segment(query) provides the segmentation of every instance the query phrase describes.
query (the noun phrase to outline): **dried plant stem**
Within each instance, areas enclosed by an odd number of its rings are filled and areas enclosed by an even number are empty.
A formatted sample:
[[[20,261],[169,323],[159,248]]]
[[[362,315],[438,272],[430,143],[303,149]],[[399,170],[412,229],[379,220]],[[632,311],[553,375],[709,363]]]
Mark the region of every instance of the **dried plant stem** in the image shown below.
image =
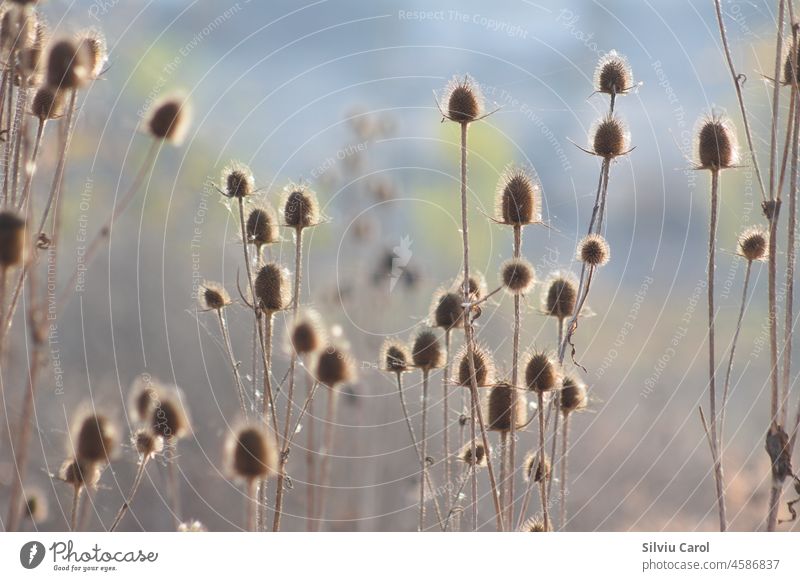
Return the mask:
[[[419,492],[418,521],[418,531],[425,531],[425,485],[427,474],[427,415],[428,399],[429,369],[424,369],[422,373],[423,378],[422,393],[422,418],[420,452],[420,458],[421,468]]]
[[[177,457],[170,459],[167,463],[167,488],[168,488],[171,501],[173,517],[176,528],[181,522],[181,500],[177,472]]]
[[[10,192],[12,205],[16,205],[17,198],[19,171],[19,165],[23,140],[26,126],[25,122],[24,111],[28,93],[27,81],[24,75],[21,78],[20,87],[18,92],[14,122],[13,126],[15,135],[13,143],[13,160],[11,168],[11,188]],[[9,167],[6,166],[6,171],[8,175]]]
[[[513,298],[514,320],[512,355],[512,383],[511,408],[516,414],[519,382],[519,360],[521,325],[521,297],[516,293]],[[514,489],[516,469],[516,442],[517,438],[515,421],[511,421],[510,425],[509,470],[507,513],[505,521],[511,526],[514,521],[514,506],[515,494]],[[522,229],[520,225],[515,225],[513,229],[513,256],[517,259],[521,257]]]
[[[530,501],[532,491],[534,487],[534,480],[531,478],[529,478],[525,488],[525,493],[524,493],[518,518],[516,524],[516,530],[520,529],[527,513],[529,507]]]
[[[245,510],[247,526],[247,531],[255,532],[258,530],[257,526],[258,504],[258,480],[254,479],[249,479],[247,486],[247,495],[245,501]]]
[[[142,457],[139,462],[132,486],[127,496],[123,502],[107,532],[114,532],[117,528],[130,507],[141,483],[143,479],[148,461],[148,457]]]
[[[785,16],[785,0],[779,0],[777,27],[774,77],[772,112],[771,135],[770,140],[769,199],[773,201],[776,197],[776,174],[777,146],[780,94],[780,80],[783,49],[783,32]],[[777,197],[780,198],[780,192],[777,192]]]
[[[473,472],[474,468],[468,465],[467,465],[460,478],[460,484],[453,497],[454,501],[443,524],[442,530],[446,533],[449,528],[449,524],[453,518],[460,514],[463,510],[458,504],[458,500],[462,493],[467,481],[470,480],[469,476],[466,472]],[[457,526],[453,528],[457,528]]]
[[[226,321],[221,309],[217,309],[216,311],[220,328],[228,357],[232,370],[236,386],[242,418],[247,418],[246,398],[244,388],[241,379],[238,364],[234,356],[230,336],[227,327]]]
[[[445,459],[444,464],[445,482],[448,486],[451,481],[452,465],[452,461],[450,449],[449,428],[449,414],[450,410],[449,401],[449,389],[451,361],[451,330],[448,328],[445,332],[445,365],[443,373],[442,390],[443,388],[443,439],[444,455]]]
[[[255,310],[263,369],[263,382],[262,407],[261,413],[264,423],[272,427],[277,445],[279,436],[276,407],[274,403],[271,381],[273,312],[263,313],[257,306]],[[260,482],[258,492],[258,505],[259,509],[258,522],[259,530],[266,530],[266,506],[268,481],[265,479]]]
[[[36,172],[38,159],[39,154],[46,124],[46,120],[39,120],[33,147],[30,158],[24,169],[25,180],[23,185],[23,189],[17,206],[21,210],[28,199],[33,179]]]
[[[306,435],[306,447],[307,487],[306,515],[307,521],[307,531],[313,531],[313,518],[315,502],[315,487],[313,483],[313,479],[316,472],[315,451],[315,423],[312,419],[309,423]],[[308,413],[313,417],[313,393],[319,384],[316,382],[312,382],[311,374],[307,374],[307,387]]]
[[[770,329],[770,373],[771,387],[770,410],[770,429],[778,425],[779,413],[778,343],[777,314],[777,239],[777,228],[779,220],[780,199],[776,199],[773,209],[769,214],[769,245],[768,268],[768,317]],[[767,526],[768,531],[774,531],[777,525],[777,520],[782,484],[773,475],[771,485],[770,496],[768,505]]]
[[[73,492],[73,496],[71,505],[70,520],[70,531],[75,532],[77,529],[78,518],[81,494],[83,487],[81,486],[75,486]]]
[[[319,498],[318,514],[316,515],[317,525],[317,531],[321,530],[323,520],[325,516],[327,498],[328,498],[328,490],[331,474],[331,465],[330,458],[335,439],[335,426],[338,398],[338,390],[330,388],[328,388],[328,399],[326,415],[326,422],[323,441],[323,451],[320,472],[320,482],[321,488]]]
[[[471,416],[471,449],[472,457],[476,458],[475,443],[476,430],[475,423],[477,418],[485,451],[489,455],[489,444],[479,398],[473,352],[474,348],[473,329],[470,317],[470,307],[466,306],[463,315],[468,364],[470,374]],[[461,123],[461,206],[464,273],[463,290],[465,299],[470,298],[469,285],[469,239],[468,216],[467,179],[467,143],[468,123]],[[503,518],[494,471],[490,458],[487,467],[495,513],[497,530],[503,531]],[[478,499],[476,471],[473,471],[472,491],[473,529],[477,531],[477,509]]]
[[[544,405],[544,396],[542,392],[537,392],[538,400],[539,432],[539,466],[545,466],[545,436],[544,413],[543,409]],[[547,496],[547,491],[546,478],[541,478],[539,482],[540,494],[545,531],[550,531],[550,521]]]
[[[507,471],[508,463],[508,432],[504,431],[500,435],[500,463],[499,486],[499,494],[502,514],[507,515],[507,483],[508,475]]]
[[[563,531],[566,525],[567,519],[567,508],[566,499],[567,487],[568,465],[569,437],[569,414],[564,415],[562,434],[562,452],[560,460],[561,475],[560,484],[560,495],[559,499],[560,507],[560,525],[559,529]]]

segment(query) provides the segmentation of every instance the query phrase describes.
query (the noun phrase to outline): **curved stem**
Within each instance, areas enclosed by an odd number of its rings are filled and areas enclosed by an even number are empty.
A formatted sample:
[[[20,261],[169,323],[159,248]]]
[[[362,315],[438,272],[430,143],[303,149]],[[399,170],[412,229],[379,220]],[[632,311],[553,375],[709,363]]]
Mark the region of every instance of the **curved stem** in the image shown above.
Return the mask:
[[[126,498],[117,513],[114,520],[108,530],[108,532],[114,532],[117,528],[133,502],[134,497],[143,479],[145,473],[145,469],[148,461],[148,457],[143,457],[139,462],[132,486]]]

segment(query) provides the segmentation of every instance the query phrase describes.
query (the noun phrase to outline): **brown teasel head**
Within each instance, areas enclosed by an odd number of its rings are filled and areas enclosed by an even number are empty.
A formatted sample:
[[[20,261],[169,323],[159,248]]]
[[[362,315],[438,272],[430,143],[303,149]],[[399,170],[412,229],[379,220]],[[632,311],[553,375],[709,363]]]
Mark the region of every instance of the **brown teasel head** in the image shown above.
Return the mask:
[[[539,451],[531,451],[526,456],[523,463],[524,469],[523,476],[525,481],[530,483],[531,479],[536,483],[542,482],[542,478],[549,479],[551,472],[551,463],[549,457],[545,454],[544,471],[541,469],[539,460],[540,456]]]
[[[380,362],[381,369],[387,372],[400,373],[411,371],[413,366],[411,352],[405,343],[395,339],[387,339],[384,343],[381,349]]]
[[[784,61],[782,85],[790,85],[799,81],[800,79],[800,71],[795,70],[795,67],[800,68],[800,58],[796,57],[794,63],[792,60],[792,50],[790,45]],[[800,46],[798,46],[798,57],[800,57]]]
[[[198,299],[200,306],[203,310],[214,310],[218,311],[228,306],[232,303],[231,299],[228,293],[221,284],[210,281],[204,281],[199,288]]]
[[[601,93],[617,95],[625,93],[634,87],[634,82],[631,69],[627,61],[623,56],[612,50],[601,58],[595,71],[594,80],[595,90]]]
[[[89,79],[97,79],[103,71],[107,61],[108,57],[106,41],[102,32],[96,28],[89,28],[78,34],[78,42],[81,49],[85,54],[86,63],[88,68],[88,75]]]
[[[207,532],[207,527],[201,521],[195,520],[191,520],[184,522],[180,523],[177,528],[177,532],[187,532],[191,533],[202,532]]]
[[[280,239],[277,216],[274,209],[270,206],[266,204],[260,204],[251,209],[247,217],[246,226],[247,242],[258,247],[268,244],[277,243]]]
[[[511,423],[513,418],[515,428],[522,428],[527,420],[527,409],[524,392],[506,382],[500,382],[490,388],[487,401],[487,426],[489,430],[503,432],[511,430]]]
[[[26,82],[28,87],[39,85],[43,79],[43,71],[45,48],[47,44],[48,34],[48,28],[46,22],[42,20],[37,20],[33,26],[33,33],[29,41],[18,52],[16,69],[20,77],[16,80],[20,85],[23,78]]]
[[[31,113],[42,122],[58,118],[64,114],[64,108],[65,104],[64,97],[64,93],[46,85],[37,89],[31,102]]]
[[[91,488],[96,487],[100,477],[100,468],[98,463],[88,463],[72,458],[68,458],[62,465],[59,471],[59,477],[61,480],[77,489],[84,487]]]
[[[301,229],[314,226],[319,224],[321,220],[320,208],[316,194],[310,189],[304,186],[296,184],[290,184],[285,190],[283,205],[282,203],[284,224],[289,227],[297,229]]]
[[[539,518],[535,517],[531,517],[524,522],[520,528],[520,532],[548,532],[549,528],[545,527],[544,521]]]
[[[442,328],[446,330],[462,327],[463,323],[464,302],[462,293],[458,291],[449,291],[441,290],[435,293],[432,306],[431,319],[434,327]]]
[[[598,121],[595,125],[591,134],[591,141],[592,151],[599,156],[608,159],[612,159],[621,156],[628,152],[629,148],[629,134],[623,122],[616,115],[608,115]]]
[[[733,167],[738,163],[738,149],[736,137],[732,124],[729,119],[725,117],[712,115],[712,116],[701,119],[696,130],[695,147],[698,168],[716,171]]]
[[[541,184],[532,172],[530,173],[521,168],[510,166],[503,173],[498,184],[496,198],[495,219],[500,223],[513,226],[521,226],[541,222]]]
[[[527,388],[532,391],[539,393],[544,393],[555,389],[558,385],[560,377],[558,365],[554,358],[549,353],[542,351],[534,351],[527,356],[527,361],[525,369],[525,383]]]
[[[582,239],[578,245],[577,252],[577,259],[589,266],[596,267],[600,267],[607,264],[610,258],[610,251],[609,246],[604,237],[598,234],[590,234]]]
[[[773,423],[768,432],[766,438],[766,450],[771,461],[772,476],[778,481],[782,483],[785,479],[793,474],[789,436],[782,427]]]
[[[190,421],[179,390],[175,388],[170,389],[161,387],[157,390],[153,408],[150,413],[150,427],[155,434],[163,438],[166,443],[172,443],[188,435],[191,429]]]
[[[42,491],[36,487],[26,487],[24,494],[25,513],[24,516],[29,519],[35,524],[40,524],[47,520],[49,509],[47,496]]]
[[[317,380],[322,384],[330,388],[334,388],[342,384],[354,380],[355,376],[355,366],[351,356],[344,348],[334,345],[329,345],[318,353],[315,369],[315,375]]]
[[[474,445],[475,449],[475,460],[473,460],[472,447],[472,443],[469,442],[461,448],[457,455],[459,460],[472,467],[478,468],[487,466],[488,462],[488,455],[486,454],[486,450],[482,442],[476,440]]]
[[[253,174],[249,166],[241,162],[234,160],[224,167],[221,173],[221,180],[224,188],[222,192],[225,197],[236,199],[244,198],[252,195],[255,189]]]
[[[23,260],[25,253],[25,221],[15,212],[11,210],[5,210],[0,212],[0,269],[6,269],[20,264]]]
[[[298,317],[291,326],[290,340],[292,348],[297,355],[307,355],[316,352],[322,347],[326,340],[325,334],[320,315],[315,310],[309,309],[305,309],[298,314]]]
[[[571,375],[565,375],[562,379],[562,384],[560,392],[560,396],[561,412],[565,415],[585,408],[587,404],[587,392],[586,387],[577,376]]]
[[[769,235],[767,231],[758,227],[752,227],[745,230],[738,238],[738,253],[749,261],[755,261],[764,260],[768,257],[769,245]]]
[[[412,348],[412,359],[415,366],[425,371],[443,367],[445,362],[445,354],[442,345],[432,329],[424,328],[418,332],[413,341]]]
[[[148,422],[152,411],[157,401],[158,394],[151,376],[144,374],[135,379],[132,384],[130,389],[129,404],[130,413],[133,420],[138,423]]]
[[[153,105],[148,114],[146,121],[146,128],[150,135],[156,139],[166,141],[174,145],[180,145],[188,132],[191,116],[191,107],[187,98],[180,93],[173,93],[162,98]]]
[[[90,72],[88,55],[80,43],[73,39],[64,38],[53,42],[48,52],[46,74],[46,84],[57,90],[72,90],[80,88],[88,81]]]
[[[528,261],[523,258],[513,258],[506,261],[501,265],[500,275],[502,285],[507,292],[512,295],[523,295],[528,293],[532,288],[535,282],[535,273],[534,268]]]
[[[462,78],[454,77],[448,84],[445,91],[445,112],[448,119],[456,123],[465,124],[475,121],[482,115],[483,109],[483,98],[480,90],[476,82],[468,75]]]
[[[80,461],[86,464],[95,463],[108,463],[115,453],[117,444],[117,435],[116,428],[111,420],[102,414],[91,413],[79,417],[74,429],[73,442],[75,449],[75,457]]]
[[[466,346],[463,346],[456,355],[455,360],[456,378],[457,384],[463,387],[470,387],[472,378],[469,365],[469,354],[471,350],[475,372],[475,382],[477,387],[485,387],[494,384],[495,376],[495,364],[491,353],[488,348],[477,344],[475,348],[468,350]]]
[[[542,308],[545,314],[555,317],[562,320],[567,317],[571,316],[576,305],[577,297],[577,285],[572,275],[568,273],[555,272],[550,276],[548,282],[545,286],[542,298]]]
[[[263,479],[274,474],[276,470],[278,453],[274,444],[261,426],[247,425],[230,434],[227,444],[227,454],[232,474],[246,481],[252,481],[256,479]]]
[[[140,457],[143,461],[148,460],[162,451],[164,444],[164,439],[159,435],[155,433],[149,428],[141,428],[134,433],[132,437],[132,443]]]
[[[269,262],[260,269],[256,277],[254,285],[255,293],[258,307],[269,313],[285,310],[289,308],[292,294],[288,271],[278,263],[273,262]]]

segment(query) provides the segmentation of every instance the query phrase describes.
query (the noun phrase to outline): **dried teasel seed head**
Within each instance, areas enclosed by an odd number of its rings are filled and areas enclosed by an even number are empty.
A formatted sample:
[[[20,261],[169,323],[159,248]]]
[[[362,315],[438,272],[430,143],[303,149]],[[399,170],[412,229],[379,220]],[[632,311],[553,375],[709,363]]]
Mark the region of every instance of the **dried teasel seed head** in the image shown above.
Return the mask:
[[[718,170],[730,168],[738,163],[738,149],[736,137],[732,123],[725,117],[712,116],[703,119],[699,122],[696,134],[696,146],[697,164],[700,169]]]
[[[538,179],[521,168],[510,166],[504,172],[498,184],[496,196],[496,219],[499,223],[515,226],[519,226],[536,223],[541,220],[541,186]]]
[[[154,104],[148,114],[146,122],[146,128],[150,135],[156,139],[164,140],[174,145],[180,145],[188,132],[191,116],[191,106],[187,98],[181,94],[175,93],[162,98]]]
[[[39,85],[42,80],[43,58],[48,34],[47,23],[41,20],[37,20],[32,26],[33,30],[30,40],[25,46],[18,51],[16,67],[19,77],[14,81],[21,85],[23,78],[28,87]]]
[[[380,362],[381,369],[388,372],[401,373],[406,372],[411,370],[412,362],[412,357],[409,349],[406,344],[398,340],[392,339],[387,339],[384,343],[381,349]]]
[[[285,225],[297,229],[301,229],[314,226],[320,223],[320,210],[318,201],[316,195],[313,191],[306,187],[294,184],[290,184],[286,189],[283,204],[283,214]]]
[[[158,394],[149,375],[143,374],[135,379],[130,389],[129,407],[133,421],[141,423],[149,421],[151,412],[157,402]]]
[[[38,20],[37,11],[28,9],[23,3],[14,2],[9,6],[1,6],[0,11],[0,47],[5,61],[14,52],[23,50],[31,45],[35,40],[35,31]]]
[[[42,122],[58,118],[62,116],[64,112],[64,93],[48,86],[43,86],[38,88],[31,102],[31,113]]]
[[[562,386],[560,391],[561,401],[561,410],[564,415],[580,410],[586,407],[587,403],[587,393],[586,386],[576,376],[570,375],[565,375],[562,380]]]
[[[248,215],[246,223],[247,242],[259,246],[276,243],[280,240],[277,217],[275,211],[271,206],[264,204],[261,204],[251,209]]]
[[[183,522],[179,524],[177,528],[177,532],[207,532],[207,528],[201,521],[195,520],[190,520],[192,521]]]
[[[72,39],[62,39],[54,42],[50,47],[47,60],[46,82],[50,87],[60,90],[73,90],[81,87],[88,81],[90,72],[88,55],[79,42]]]
[[[39,524],[45,522],[48,516],[48,500],[46,495],[39,489],[35,487],[26,487],[24,494],[25,511],[24,516],[29,519],[35,524]]]
[[[230,434],[227,443],[227,455],[232,475],[247,481],[265,478],[274,474],[276,470],[278,453],[273,442],[262,427],[254,425],[247,425]]]
[[[76,424],[73,439],[75,446],[75,455],[78,460],[86,464],[95,463],[108,463],[116,451],[117,441],[117,434],[116,429],[112,421],[104,415],[91,413],[80,418]]]
[[[205,310],[220,310],[226,307],[232,303],[231,299],[228,293],[221,284],[209,281],[205,281],[199,288],[198,299],[201,308]]]
[[[329,345],[318,354],[316,365],[316,377],[319,382],[331,388],[335,388],[341,384],[352,381],[355,377],[355,367],[351,355],[343,349],[334,345]]]
[[[750,261],[764,260],[768,257],[769,243],[769,235],[767,231],[761,228],[755,227],[747,228],[739,237],[738,242],[738,250],[740,255]]]
[[[500,273],[503,286],[508,293],[514,295],[522,295],[529,292],[535,282],[535,273],[534,268],[528,261],[523,258],[513,258],[506,261],[502,264]]]
[[[416,336],[413,341],[412,350],[412,359],[415,366],[424,370],[429,370],[443,367],[445,362],[445,355],[441,343],[434,332],[431,329],[423,328]]]
[[[6,269],[18,265],[22,262],[25,252],[25,221],[13,211],[10,210],[0,211],[0,269]]]
[[[431,318],[433,326],[442,328],[449,330],[463,326],[463,318],[464,306],[463,293],[456,291],[450,291],[440,290],[434,295]]]
[[[560,376],[557,363],[551,355],[546,352],[538,352],[534,351],[529,355],[525,369],[525,381],[526,387],[530,390],[539,393],[549,392],[557,387]]]
[[[326,338],[320,316],[315,310],[307,309],[299,313],[297,319],[292,325],[290,337],[292,347],[298,355],[306,355],[318,351],[326,341]]]
[[[794,64],[792,61],[792,56],[791,44],[784,61],[782,84],[789,85],[800,80],[800,73],[796,69],[793,73],[794,66],[800,69],[800,58],[796,58]],[[800,57],[800,47],[798,47],[798,57]]]
[[[630,90],[634,85],[633,75],[629,65],[623,56],[612,50],[601,58],[595,71],[594,85],[597,92],[616,95],[623,94]]]
[[[471,272],[468,281],[469,297],[471,301],[476,301],[481,299],[487,295],[487,285],[486,280],[482,273],[478,272]],[[463,294],[464,282],[463,275],[454,281],[452,285],[452,290]]]
[[[455,358],[457,375],[456,378],[458,385],[465,387],[470,387],[472,378],[470,371],[468,353],[472,352],[473,361],[475,373],[475,382],[477,387],[485,387],[494,384],[495,376],[495,365],[491,352],[485,347],[477,344],[475,348],[468,350],[466,346],[462,346]]]
[[[163,450],[164,440],[161,436],[155,433],[150,428],[143,428],[136,431],[132,437],[132,442],[140,457],[145,460],[149,459],[158,454]]]
[[[523,476],[525,481],[528,482],[533,478],[533,482],[537,483],[541,482],[543,478],[549,479],[551,471],[551,463],[549,458],[545,453],[544,471],[542,471],[539,460],[540,455],[538,451],[531,451],[526,456],[524,460],[524,469]]]
[[[479,88],[474,80],[469,75],[462,78],[454,77],[447,86],[445,93],[446,113],[448,119],[455,122],[463,124],[469,123],[476,120],[481,116],[483,109],[483,98]]]
[[[256,277],[254,286],[256,298],[258,302],[259,307],[269,313],[285,310],[289,307],[291,300],[291,286],[288,271],[278,263],[273,262],[269,262],[260,269]]]
[[[100,476],[100,468],[98,463],[88,463],[72,458],[68,458],[62,465],[59,471],[59,478],[63,481],[77,489],[84,487],[90,488],[94,488],[99,480]]]
[[[489,430],[502,432],[511,430],[511,420],[513,416],[515,428],[522,428],[527,420],[527,407],[525,403],[525,393],[506,382],[501,382],[492,386],[489,391],[487,404],[487,426]]]
[[[227,197],[236,199],[248,197],[252,194],[255,188],[254,183],[254,176],[249,166],[238,161],[231,161],[222,171],[221,178],[224,188],[223,194]]]
[[[592,132],[591,146],[594,153],[599,156],[608,159],[612,159],[622,155],[629,150],[629,134],[622,121],[616,115],[610,115],[603,118],[596,123]]]
[[[94,28],[90,28],[79,33],[78,38],[80,49],[84,51],[88,70],[89,79],[97,79],[103,71],[107,61],[108,57],[106,41],[104,35],[99,29]]]
[[[520,532],[548,532],[549,529],[545,526],[544,522],[540,518],[531,517],[524,522],[520,528]]]
[[[485,467],[488,463],[488,455],[486,454],[486,450],[482,442],[476,441],[474,445],[475,449],[474,460],[473,462],[472,443],[468,442],[458,453],[459,460],[470,466],[478,468],[481,467]]]
[[[156,390],[156,397],[154,401],[154,406],[150,413],[149,420],[150,426],[153,432],[164,439],[165,443],[174,442],[188,435],[191,428],[189,417],[179,390],[175,388],[169,389],[161,387]]]
[[[599,267],[607,264],[610,258],[610,251],[609,246],[604,237],[598,234],[590,234],[582,239],[579,244],[577,250],[577,259],[590,266]]]
[[[563,273],[556,272],[551,275],[548,282],[545,287],[542,299],[542,303],[543,311],[547,314],[562,320],[567,317],[571,316],[575,307],[577,298],[577,285],[572,275]]]

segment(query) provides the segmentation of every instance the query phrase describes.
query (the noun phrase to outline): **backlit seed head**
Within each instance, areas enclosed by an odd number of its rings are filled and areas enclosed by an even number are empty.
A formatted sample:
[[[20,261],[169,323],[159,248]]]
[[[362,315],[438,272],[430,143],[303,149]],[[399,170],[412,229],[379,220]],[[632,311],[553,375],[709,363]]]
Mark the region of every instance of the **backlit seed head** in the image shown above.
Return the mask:
[[[270,206],[266,204],[261,204],[251,209],[246,222],[247,242],[259,246],[276,243],[280,240],[277,216],[274,209]]]
[[[59,478],[63,481],[77,489],[84,487],[93,488],[97,485],[100,477],[100,465],[97,463],[88,463],[72,458],[68,458],[62,465],[59,471]]]
[[[446,114],[448,119],[455,122],[463,124],[472,122],[482,115],[483,107],[483,98],[479,88],[474,80],[468,75],[462,78],[454,77],[449,83],[445,91]]]
[[[793,68],[796,67],[800,70],[800,58],[795,59],[795,63],[792,62],[792,57],[791,44],[784,60],[783,77],[782,81],[784,85],[789,85],[793,83],[793,78],[796,83],[800,78],[800,71],[795,70],[793,75]],[[798,57],[800,57],[800,45],[798,48]]]
[[[622,121],[614,115],[610,115],[598,121],[593,128],[591,142],[592,149],[596,155],[609,159],[612,159],[622,155],[630,149],[629,144],[630,136]]]
[[[610,257],[610,250],[607,242],[600,234],[590,234],[582,239],[579,244],[577,250],[577,259],[590,266],[597,267],[605,265],[608,261]]]
[[[264,265],[259,271],[256,277],[254,286],[256,298],[258,302],[259,307],[269,313],[276,312],[288,309],[291,301],[291,285],[288,271],[277,263],[271,262]]]
[[[768,257],[769,244],[768,239],[769,235],[767,231],[758,227],[752,227],[747,229],[739,236],[738,243],[739,254],[750,261],[764,260]]]
[[[561,319],[571,316],[575,307],[577,298],[577,285],[572,275],[567,273],[554,272],[550,277],[548,282],[545,286],[542,298],[542,308],[545,313],[556,318]]]
[[[544,522],[540,518],[531,517],[524,522],[520,528],[520,532],[548,532],[548,530],[545,526]]]
[[[253,172],[247,165],[235,160],[224,167],[221,174],[221,180],[224,186],[223,194],[227,197],[236,199],[243,198],[251,195],[255,189]]]
[[[195,520],[190,520],[192,521],[183,522],[179,524],[177,528],[177,532],[207,532],[207,528],[201,521]]]
[[[139,455],[142,460],[148,460],[159,453],[163,450],[164,440],[160,435],[158,435],[148,428],[143,428],[136,431],[132,437],[132,442]]]
[[[594,80],[595,90],[602,93],[619,95],[625,93],[634,87],[634,82],[631,69],[627,61],[623,56],[612,50],[601,58],[595,71]]]
[[[474,460],[473,461],[472,447],[472,443],[467,443],[458,453],[459,460],[470,466],[478,468],[487,466],[488,462],[488,455],[486,454],[486,450],[482,442],[476,441],[474,446],[475,448]]]
[[[231,473],[235,476],[246,481],[251,481],[255,479],[263,479],[276,473],[278,454],[274,443],[261,426],[249,425],[236,430],[229,435],[227,443],[227,455]]]
[[[561,397],[561,410],[564,415],[580,410],[586,407],[587,403],[587,392],[586,387],[577,376],[571,375],[565,375],[562,380]]]
[[[39,489],[35,487],[26,487],[24,492],[25,510],[24,516],[29,519],[35,524],[39,524],[45,522],[48,516],[48,503],[47,496]]]
[[[719,170],[730,168],[738,163],[738,146],[733,126],[728,118],[720,116],[709,116],[699,121],[695,139],[695,149],[697,157],[697,167],[701,169]]]
[[[321,319],[317,311],[310,309],[306,309],[299,313],[297,319],[292,325],[290,337],[292,347],[298,355],[306,355],[318,351],[326,341],[325,334]]]
[[[151,412],[157,402],[158,394],[151,377],[147,374],[143,374],[135,379],[132,384],[130,389],[129,404],[128,404],[132,418],[136,423],[149,422]]]
[[[5,61],[11,52],[23,50],[31,45],[35,40],[35,31],[38,20],[38,13],[34,10],[27,9],[22,3],[17,2],[13,3],[5,3],[0,9],[0,46]]]
[[[411,353],[407,345],[398,340],[393,339],[389,339],[384,342],[381,350],[380,361],[381,369],[388,372],[400,373],[410,371],[412,366],[412,360]]]
[[[551,463],[549,458],[545,453],[544,471],[542,471],[539,460],[540,456],[539,451],[533,451],[528,453],[524,460],[524,470],[523,475],[526,482],[529,482],[532,478],[535,483],[541,482],[543,478],[549,478],[551,471]]]
[[[23,48],[18,51],[16,72],[25,79],[28,87],[40,84],[42,80],[44,60],[45,48],[47,44],[48,33],[47,24],[42,20],[37,20],[34,27],[31,41]],[[22,79],[16,79],[17,82]]]
[[[523,258],[513,258],[504,262],[501,268],[501,278],[502,284],[506,291],[513,295],[523,295],[528,293],[531,289],[535,281],[535,273],[534,268],[528,261]]]
[[[162,437],[166,443],[174,442],[187,436],[192,431],[187,409],[177,387],[170,388],[160,387],[156,390],[156,398],[149,417],[150,427],[155,434]]]
[[[81,32],[78,36],[78,42],[81,48],[85,53],[89,79],[97,79],[103,71],[107,61],[108,57],[106,41],[104,35],[99,29],[94,28],[90,28]]]
[[[100,414],[90,413],[79,418],[75,426],[74,434],[72,439],[75,446],[75,457],[83,463],[107,463],[115,455],[117,443],[117,431],[111,420],[105,416]]]
[[[54,42],[50,47],[47,61],[46,82],[50,87],[60,90],[72,90],[82,87],[89,79],[90,69],[89,56],[78,41],[65,38]]]
[[[474,349],[471,349],[475,374],[475,382],[477,387],[485,387],[494,384],[495,378],[495,364],[491,353],[488,348],[477,344]],[[472,378],[470,373],[468,349],[463,345],[455,357],[456,380],[459,386],[470,387]]]
[[[146,128],[152,137],[169,142],[174,145],[180,145],[187,134],[191,118],[191,105],[185,96],[175,93],[162,98],[153,105],[147,117]]]
[[[449,330],[463,326],[463,293],[456,291],[450,291],[440,290],[434,295],[431,318],[433,326],[443,328]]]
[[[0,269],[6,269],[18,265],[22,262],[25,252],[25,221],[12,210],[0,211]]]
[[[528,355],[525,370],[525,383],[527,388],[532,391],[539,393],[544,393],[552,390],[556,388],[560,379],[559,367],[557,363],[549,353],[541,351],[534,351]]]
[[[64,112],[64,93],[46,85],[37,89],[31,102],[31,113],[42,122],[49,120],[55,119],[62,116]]]
[[[296,229],[300,229],[314,226],[320,223],[321,219],[319,204],[316,194],[309,188],[295,184],[290,184],[285,191],[283,205],[283,216],[285,225]]]
[[[330,388],[334,388],[342,384],[355,380],[355,366],[350,354],[342,348],[334,345],[330,345],[319,353],[315,367],[317,380]]]
[[[416,336],[413,341],[412,350],[412,359],[415,366],[424,370],[429,370],[443,367],[445,362],[445,356],[443,348],[439,340],[436,335],[431,329],[423,328]]]
[[[515,428],[522,428],[527,420],[527,410],[525,393],[506,382],[494,384],[489,391],[487,410],[488,429],[494,431],[509,431],[511,427],[511,420],[513,416]]]
[[[198,299],[201,308],[205,310],[220,310],[228,306],[232,302],[228,293],[221,284],[209,281],[205,281],[199,288]]]
[[[509,225],[518,226],[535,223],[541,221],[541,185],[538,179],[521,168],[510,166],[503,173],[497,186],[495,218],[498,222]]]

